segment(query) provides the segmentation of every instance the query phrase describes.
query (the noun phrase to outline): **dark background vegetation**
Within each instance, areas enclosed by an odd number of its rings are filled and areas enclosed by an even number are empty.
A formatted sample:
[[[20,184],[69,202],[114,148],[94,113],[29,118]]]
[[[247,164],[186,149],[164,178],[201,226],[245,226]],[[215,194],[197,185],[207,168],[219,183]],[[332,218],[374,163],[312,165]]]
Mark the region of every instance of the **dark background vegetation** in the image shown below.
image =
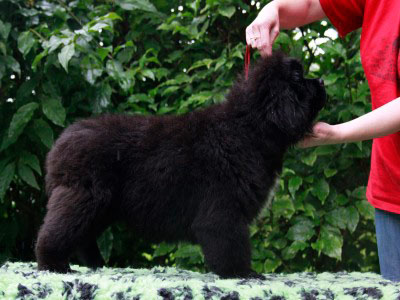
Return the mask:
[[[34,261],[33,244],[45,211],[46,199],[44,191],[44,158],[54,141],[63,129],[75,120],[102,113],[151,114],[180,114],[223,100],[237,73],[242,71],[245,46],[245,29],[268,1],[254,2],[235,0],[186,0],[178,1],[156,0],[78,0],[72,1],[0,0],[0,261]],[[259,272],[334,271],[345,270],[378,271],[372,207],[365,201],[365,188],[369,170],[370,142],[305,149],[292,149],[286,157],[283,173],[271,208],[265,210],[251,228],[254,268]],[[359,45],[360,33],[356,32],[343,39],[328,38],[324,34],[333,27],[327,22],[317,22],[300,30],[282,31],[274,47],[303,60],[309,77],[322,77],[325,81],[330,100],[319,118],[331,123],[345,122],[370,110],[369,90],[360,64]],[[201,252],[198,246],[187,244],[172,245],[168,244],[153,245],[137,239],[121,223],[104,232],[98,241],[101,251],[109,266],[150,267],[156,265],[173,265],[194,270],[205,271]],[[258,56],[256,52],[252,58],[252,64]]]

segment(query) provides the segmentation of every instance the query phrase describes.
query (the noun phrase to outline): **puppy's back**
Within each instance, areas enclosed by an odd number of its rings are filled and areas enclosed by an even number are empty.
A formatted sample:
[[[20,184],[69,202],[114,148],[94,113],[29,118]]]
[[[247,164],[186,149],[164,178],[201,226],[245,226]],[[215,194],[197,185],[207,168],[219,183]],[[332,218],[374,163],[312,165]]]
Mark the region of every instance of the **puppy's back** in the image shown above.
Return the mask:
[[[78,121],[66,128],[59,137],[48,154],[46,160],[46,191],[49,196],[53,188],[58,185],[71,186],[75,184],[84,184],[93,179],[95,173],[99,174],[100,170],[108,170],[110,173],[115,165],[121,157],[121,152],[127,148],[127,142],[131,148],[141,137],[147,129],[150,123],[150,119],[145,117],[137,116],[111,115],[104,115],[102,116]]]

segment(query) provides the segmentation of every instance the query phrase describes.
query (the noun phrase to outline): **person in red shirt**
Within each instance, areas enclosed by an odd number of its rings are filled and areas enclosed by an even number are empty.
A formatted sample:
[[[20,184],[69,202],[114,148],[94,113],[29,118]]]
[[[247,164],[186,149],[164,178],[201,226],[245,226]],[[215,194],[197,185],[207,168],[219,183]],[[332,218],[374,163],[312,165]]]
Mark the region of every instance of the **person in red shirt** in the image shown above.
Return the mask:
[[[373,144],[371,158],[371,167],[367,190],[367,199],[375,208],[375,222],[380,268],[383,277],[394,281],[400,281],[400,98],[400,0],[392,0],[370,1],[364,0],[275,0],[266,5],[260,12],[256,19],[246,28],[246,43],[259,50],[262,56],[268,56],[272,50],[272,45],[278,35],[281,28],[288,29],[304,25],[327,17],[337,29],[341,37],[358,28],[362,28],[360,50],[362,63],[371,92],[372,111],[356,119],[342,124],[332,125],[322,122],[315,124],[312,135],[304,140],[299,146],[304,147],[309,147],[321,145],[352,142],[373,139]]]

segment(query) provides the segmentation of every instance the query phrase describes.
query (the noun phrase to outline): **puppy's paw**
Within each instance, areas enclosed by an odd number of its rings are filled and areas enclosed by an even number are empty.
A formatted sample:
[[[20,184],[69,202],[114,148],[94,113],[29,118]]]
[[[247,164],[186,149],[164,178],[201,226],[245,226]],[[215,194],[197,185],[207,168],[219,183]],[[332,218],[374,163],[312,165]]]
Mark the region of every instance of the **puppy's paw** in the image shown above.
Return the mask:
[[[70,268],[69,267],[66,273],[69,274],[78,274],[79,272],[75,270],[73,270]]]
[[[247,272],[240,272],[242,273],[220,275],[221,278],[226,279],[253,279],[262,280],[266,280],[266,277],[263,275],[256,272],[252,270],[251,270]]]
[[[39,264],[38,267],[38,271],[48,271],[54,273],[66,274],[68,273],[72,273],[76,272],[72,270],[71,269],[68,265],[62,264]]]
[[[251,271],[247,277],[246,275],[246,278],[251,279],[266,280],[266,277],[262,274],[260,274],[254,271]]]

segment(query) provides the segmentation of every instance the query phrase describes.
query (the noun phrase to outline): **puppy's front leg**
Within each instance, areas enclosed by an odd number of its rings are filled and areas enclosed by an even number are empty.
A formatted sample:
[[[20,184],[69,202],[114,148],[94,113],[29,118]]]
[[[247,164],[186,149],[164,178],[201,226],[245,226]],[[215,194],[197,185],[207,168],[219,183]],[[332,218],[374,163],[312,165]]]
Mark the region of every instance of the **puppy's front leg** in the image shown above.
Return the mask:
[[[257,277],[258,274],[251,270],[251,250],[249,238],[248,228],[247,224],[243,221],[239,215],[231,211],[223,211],[219,212],[207,213],[207,219],[199,217],[192,227],[198,242],[201,246],[205,257],[205,261],[211,271],[224,278],[251,277]]]
[[[102,257],[95,238],[89,238],[89,240],[85,243],[77,248],[77,256],[80,262],[90,268],[95,269],[103,267],[105,263]]]

